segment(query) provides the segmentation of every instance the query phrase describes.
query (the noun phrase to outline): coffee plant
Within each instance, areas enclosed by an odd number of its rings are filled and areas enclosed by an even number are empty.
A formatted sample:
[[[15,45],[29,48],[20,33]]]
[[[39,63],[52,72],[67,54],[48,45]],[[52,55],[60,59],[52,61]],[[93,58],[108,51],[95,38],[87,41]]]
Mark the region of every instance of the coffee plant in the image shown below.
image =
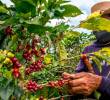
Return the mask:
[[[78,62],[85,43],[88,44],[88,38],[92,41],[94,37],[92,35],[88,35],[84,33],[80,33],[73,31],[71,27],[64,22],[65,18],[70,17],[75,17],[83,13],[79,9],[66,0],[10,0],[13,4],[12,6],[8,7],[0,1],[0,100],[54,100],[58,99],[63,100],[68,100],[68,96],[68,91],[69,90],[65,91],[67,82],[66,77],[61,76],[63,72],[73,73],[76,66]],[[51,20],[55,19],[62,20],[54,26],[51,25]]]

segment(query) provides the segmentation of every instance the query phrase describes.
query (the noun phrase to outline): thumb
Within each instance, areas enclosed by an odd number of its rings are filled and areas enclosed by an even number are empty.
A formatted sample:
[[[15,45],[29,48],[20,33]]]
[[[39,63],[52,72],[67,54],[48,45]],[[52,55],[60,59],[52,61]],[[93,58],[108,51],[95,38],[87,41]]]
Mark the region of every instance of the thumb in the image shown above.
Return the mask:
[[[67,79],[65,80],[70,79],[74,79],[75,74],[71,74],[64,72],[62,75],[63,79]]]

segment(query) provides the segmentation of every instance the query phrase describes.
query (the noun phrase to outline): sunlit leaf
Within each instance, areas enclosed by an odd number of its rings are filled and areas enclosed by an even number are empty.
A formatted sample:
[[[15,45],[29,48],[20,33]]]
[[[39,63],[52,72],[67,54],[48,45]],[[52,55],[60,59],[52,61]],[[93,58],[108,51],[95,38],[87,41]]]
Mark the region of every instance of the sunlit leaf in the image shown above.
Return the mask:
[[[99,17],[101,17],[102,13],[101,15],[100,11],[96,11],[96,12],[90,14],[87,18],[88,19]]]
[[[65,34],[65,38],[68,38],[74,36],[72,37],[77,37],[81,34],[79,32],[73,31],[66,31]]]
[[[8,11],[5,7],[1,6],[0,7],[0,13],[8,14],[7,13]]]
[[[103,30],[110,32],[110,20],[104,18],[98,17],[94,17],[96,18],[92,18],[87,20],[83,22],[81,22],[80,27],[85,28],[90,30],[94,30],[98,31]]]

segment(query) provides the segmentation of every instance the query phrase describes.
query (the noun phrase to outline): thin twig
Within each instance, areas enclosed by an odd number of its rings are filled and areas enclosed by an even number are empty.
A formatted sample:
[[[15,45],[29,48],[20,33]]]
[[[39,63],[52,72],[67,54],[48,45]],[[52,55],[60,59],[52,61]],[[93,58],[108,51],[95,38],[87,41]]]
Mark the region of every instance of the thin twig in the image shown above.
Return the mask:
[[[56,97],[52,99],[53,98],[49,99],[47,100],[56,100],[61,98],[62,97],[64,98],[74,96],[72,95],[66,95],[57,97]]]

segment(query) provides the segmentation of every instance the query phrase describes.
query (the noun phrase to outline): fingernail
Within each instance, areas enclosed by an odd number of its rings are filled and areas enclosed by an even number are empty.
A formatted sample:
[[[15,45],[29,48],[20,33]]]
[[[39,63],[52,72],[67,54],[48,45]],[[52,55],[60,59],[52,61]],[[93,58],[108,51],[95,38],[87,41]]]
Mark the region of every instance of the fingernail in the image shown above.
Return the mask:
[[[68,79],[70,75],[68,73],[64,72],[62,76],[63,78],[64,79]]]

